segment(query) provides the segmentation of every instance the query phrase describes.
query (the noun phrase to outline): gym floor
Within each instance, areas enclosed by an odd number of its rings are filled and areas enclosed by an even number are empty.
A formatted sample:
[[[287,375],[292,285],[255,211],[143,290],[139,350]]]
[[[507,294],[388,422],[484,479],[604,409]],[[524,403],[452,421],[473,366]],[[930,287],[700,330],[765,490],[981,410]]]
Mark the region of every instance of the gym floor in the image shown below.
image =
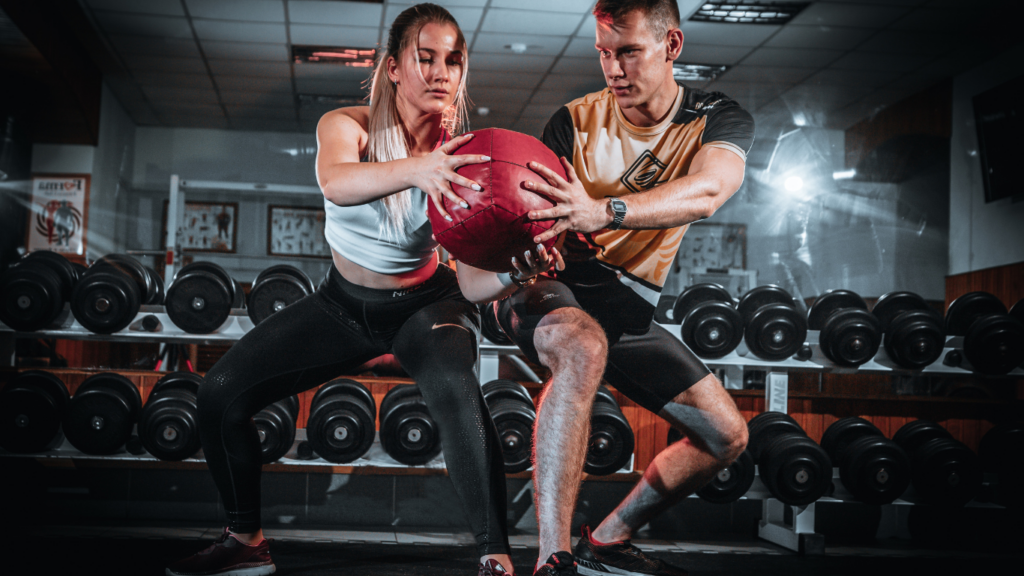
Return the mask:
[[[690,574],[825,575],[907,573],[932,574],[973,574],[1005,572],[1007,564],[1020,566],[1021,554],[1010,549],[972,550],[946,546],[925,547],[892,539],[871,545],[831,545],[822,556],[801,556],[757,538],[709,541],[636,540],[641,548],[688,570]],[[468,533],[267,529],[267,536],[275,541],[270,545],[278,574],[305,575],[387,576],[392,575],[475,576],[477,558]],[[2,539],[8,558],[33,558],[33,574],[79,573],[85,570],[110,576],[125,575],[162,574],[165,564],[200,550],[219,535],[219,530],[186,527],[88,526],[38,527]],[[523,534],[512,537],[515,565],[526,568],[536,559],[535,536]]]

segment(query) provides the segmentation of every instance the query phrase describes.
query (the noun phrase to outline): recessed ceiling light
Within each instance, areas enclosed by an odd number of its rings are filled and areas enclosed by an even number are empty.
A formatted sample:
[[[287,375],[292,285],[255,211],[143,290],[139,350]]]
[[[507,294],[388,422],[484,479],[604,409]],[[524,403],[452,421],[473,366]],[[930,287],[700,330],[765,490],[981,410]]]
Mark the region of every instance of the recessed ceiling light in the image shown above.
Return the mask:
[[[367,105],[366,99],[361,96],[346,96],[330,95],[308,94],[298,94],[298,99],[300,107],[321,107],[325,106],[342,107]]]
[[[708,81],[713,80],[729,69],[729,66],[721,65],[685,64],[676,62],[673,66],[673,75],[676,80],[689,81]]]
[[[352,67],[363,67],[368,68],[374,65],[376,53],[376,49],[368,48],[317,46],[302,46],[296,45],[291,48],[294,63],[339,64]]]
[[[475,110],[479,116],[484,117],[488,115],[490,111],[491,110],[487,107],[479,107]]]
[[[785,24],[791,20],[811,2],[773,2],[753,0],[740,0],[738,1],[713,1],[705,2],[697,12],[690,17],[691,21],[730,23],[775,24]]]

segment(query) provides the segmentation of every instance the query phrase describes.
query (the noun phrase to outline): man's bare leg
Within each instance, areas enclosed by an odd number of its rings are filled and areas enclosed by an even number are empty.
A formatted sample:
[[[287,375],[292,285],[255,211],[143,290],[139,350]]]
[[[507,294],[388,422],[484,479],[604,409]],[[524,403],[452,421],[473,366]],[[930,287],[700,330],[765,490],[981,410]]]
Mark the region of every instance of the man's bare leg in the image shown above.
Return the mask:
[[[587,447],[592,404],[603,374],[607,357],[607,342],[601,326],[582,310],[575,308],[561,308],[547,314],[534,331],[534,343],[542,363],[552,371],[552,379],[541,397],[536,421],[534,449],[534,484],[539,533],[539,557],[536,567],[540,567],[556,551],[571,551],[571,523],[582,479]]]
[[[591,534],[598,542],[609,543],[630,539],[639,529],[665,510],[702,487],[740,455],[747,443],[747,428],[744,420],[736,408],[735,403],[716,378],[710,374],[699,382],[679,395],[658,414],[683,431],[687,436],[663,450],[646,469],[642,478],[622,502]]]

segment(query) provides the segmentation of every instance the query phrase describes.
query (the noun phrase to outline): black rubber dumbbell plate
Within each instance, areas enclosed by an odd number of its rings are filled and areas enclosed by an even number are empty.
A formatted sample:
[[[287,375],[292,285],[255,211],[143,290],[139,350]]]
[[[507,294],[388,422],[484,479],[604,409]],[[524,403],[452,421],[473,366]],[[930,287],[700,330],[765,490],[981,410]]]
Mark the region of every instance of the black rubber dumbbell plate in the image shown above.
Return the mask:
[[[683,318],[682,337],[684,343],[699,357],[710,359],[721,358],[734,350],[743,338],[743,322],[739,313],[731,304],[723,302],[700,302],[689,310]]]
[[[843,453],[850,444],[862,437],[869,436],[883,436],[880,430],[867,420],[857,417],[847,417],[839,420],[830,425],[823,434],[820,445],[834,462],[839,462]]]
[[[585,471],[592,475],[606,475],[611,474],[619,470],[628,463],[635,446],[635,439],[629,423],[618,409],[602,402],[594,405],[591,421],[591,431],[588,443],[588,450],[585,465]]]
[[[139,289],[136,283],[126,276],[109,268],[92,270],[77,284],[72,296],[71,307],[77,321],[85,328],[95,333],[108,334],[123,330],[133,321],[139,310],[141,303]]]
[[[707,283],[693,285],[689,287],[680,294],[673,307],[673,317],[677,322],[682,320],[689,311],[702,302],[723,302],[731,305],[733,301],[732,297],[726,289],[718,284]]]
[[[934,310],[913,310],[900,313],[894,318],[884,339],[885,351],[895,363],[906,368],[917,369],[922,368],[936,361],[941,355],[945,345],[945,338],[942,319]]]
[[[0,282],[0,318],[10,327],[19,331],[33,331],[46,328],[60,315],[63,305],[59,276],[46,266],[20,264],[5,272]]]
[[[841,480],[846,488],[860,500],[868,504],[888,504],[901,496],[910,484],[910,460],[906,453],[893,442],[881,436],[862,436],[850,444],[843,450],[843,457],[839,464]]]
[[[159,394],[167,390],[184,390],[198,396],[200,386],[203,386],[203,378],[198,374],[194,372],[188,372],[181,371],[170,373],[163,377],[155,383],[149,395]]]
[[[912,456],[920,446],[929,441],[938,438],[952,438],[948,431],[936,422],[928,420],[920,419],[908,423],[899,428],[892,438],[893,441]]]
[[[348,463],[360,458],[368,451],[373,442],[375,434],[375,415],[371,407],[360,394],[353,392],[351,387],[339,388],[334,392],[322,397],[320,402],[312,405],[312,413],[307,425],[307,435],[314,452],[328,461],[336,463]]]
[[[964,354],[976,372],[992,375],[1001,375],[1006,374],[1024,362],[1024,324],[1007,314],[993,314],[979,317],[973,322],[968,330],[963,343]]]
[[[795,302],[792,296],[786,291],[780,287],[775,285],[765,285],[753,289],[744,294],[740,299],[737,308],[743,318],[745,324],[749,323],[750,319],[759,308],[772,304],[780,304],[789,306],[795,308]]]
[[[150,275],[146,267],[133,257],[127,255],[114,253],[103,256],[92,264],[92,268],[98,269],[104,266],[111,266],[134,281],[139,289],[141,303],[149,304],[155,300],[157,294],[156,277]]]
[[[312,293],[300,281],[290,275],[280,274],[264,278],[260,283],[253,285],[248,298],[247,313],[254,324],[258,324],[273,314],[280,311]]]
[[[139,431],[140,440],[148,452],[159,459],[167,461],[179,461],[195,455],[200,448],[196,396],[190,389],[164,387],[160,392],[153,391],[140,416]]]
[[[507,335],[501,327],[495,314],[497,303],[493,302],[480,306],[481,320],[481,331],[483,336],[492,343],[499,345],[507,345],[512,344],[512,341]]]
[[[499,399],[489,404],[489,409],[498,432],[499,440],[501,444],[506,473],[512,473],[524,471],[531,465],[532,443],[533,428],[536,417],[534,410],[521,401],[506,399]]]
[[[863,308],[844,308],[836,311],[830,315],[821,330],[819,340],[822,351],[830,360],[841,366],[858,366],[872,359],[876,353],[881,343],[881,332],[878,319]]]
[[[482,393],[487,403],[490,404],[502,399],[508,399],[517,400],[526,403],[531,409],[535,409],[533,401],[528,391],[520,384],[514,381],[502,379],[499,379],[488,382],[482,386]]]
[[[923,298],[917,294],[907,291],[897,291],[884,294],[877,300],[871,311],[880,321],[883,332],[888,332],[893,319],[903,312],[914,310],[929,310],[930,308]]]
[[[168,289],[166,300],[166,311],[174,324],[186,332],[200,334],[211,333],[220,327],[229,317],[233,298],[233,289],[216,275],[198,269],[179,277]]]
[[[825,495],[831,487],[832,479],[832,463],[823,449],[804,435],[786,434],[775,438],[763,452],[761,459],[764,463],[761,467],[764,482],[774,496],[784,503],[799,506],[810,504]]]
[[[20,375],[6,385],[0,393],[0,446],[9,451],[17,453],[33,453],[55,448],[63,439],[61,428],[61,422],[64,410],[69,400],[69,393],[63,383],[55,376],[49,373],[40,371],[28,371]]]
[[[730,503],[736,501],[746,493],[752,485],[755,478],[755,467],[753,459],[748,451],[744,451],[732,464],[720,472],[706,485],[696,492],[701,499],[714,503]]]
[[[745,327],[745,340],[750,351],[761,359],[775,361],[786,359],[798,351],[804,344],[807,334],[806,320],[793,306],[785,304],[768,304],[757,309],[751,316]]]
[[[65,257],[57,253],[47,250],[39,250],[26,255],[23,262],[38,262],[50,268],[59,277],[62,290],[61,293],[61,298],[66,301],[70,299],[73,289],[79,278],[78,272],[70,261]]]
[[[311,402],[311,406],[316,404],[325,396],[337,393],[348,393],[360,398],[376,415],[376,403],[372,394],[367,387],[355,380],[344,378],[338,378],[320,387],[314,395]]]
[[[954,300],[947,309],[945,321],[946,325],[946,333],[950,335],[965,336],[972,323],[981,316],[993,314],[1001,315],[1007,313],[1007,309],[1000,299],[989,293],[976,291],[965,294]]]
[[[861,297],[852,291],[844,290],[831,290],[818,297],[808,312],[808,328],[812,330],[823,330],[826,322],[834,312],[847,308],[855,308],[867,311],[867,305]]]
[[[912,459],[912,476],[915,489],[929,503],[953,506],[962,506],[974,498],[981,484],[982,476],[980,464],[976,455],[960,442],[951,439],[939,438],[927,442],[918,448]]]

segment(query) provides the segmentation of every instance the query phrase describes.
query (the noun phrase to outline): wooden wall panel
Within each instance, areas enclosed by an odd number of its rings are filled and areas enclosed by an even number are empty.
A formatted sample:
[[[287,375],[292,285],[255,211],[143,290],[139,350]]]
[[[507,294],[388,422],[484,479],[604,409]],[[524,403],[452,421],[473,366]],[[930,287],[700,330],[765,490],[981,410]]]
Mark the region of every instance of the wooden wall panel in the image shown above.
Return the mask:
[[[1024,261],[1013,264],[980,270],[946,277],[946,296],[945,305],[947,310],[950,303],[958,297],[971,291],[985,291],[997,296],[1009,308],[1024,297]]]

